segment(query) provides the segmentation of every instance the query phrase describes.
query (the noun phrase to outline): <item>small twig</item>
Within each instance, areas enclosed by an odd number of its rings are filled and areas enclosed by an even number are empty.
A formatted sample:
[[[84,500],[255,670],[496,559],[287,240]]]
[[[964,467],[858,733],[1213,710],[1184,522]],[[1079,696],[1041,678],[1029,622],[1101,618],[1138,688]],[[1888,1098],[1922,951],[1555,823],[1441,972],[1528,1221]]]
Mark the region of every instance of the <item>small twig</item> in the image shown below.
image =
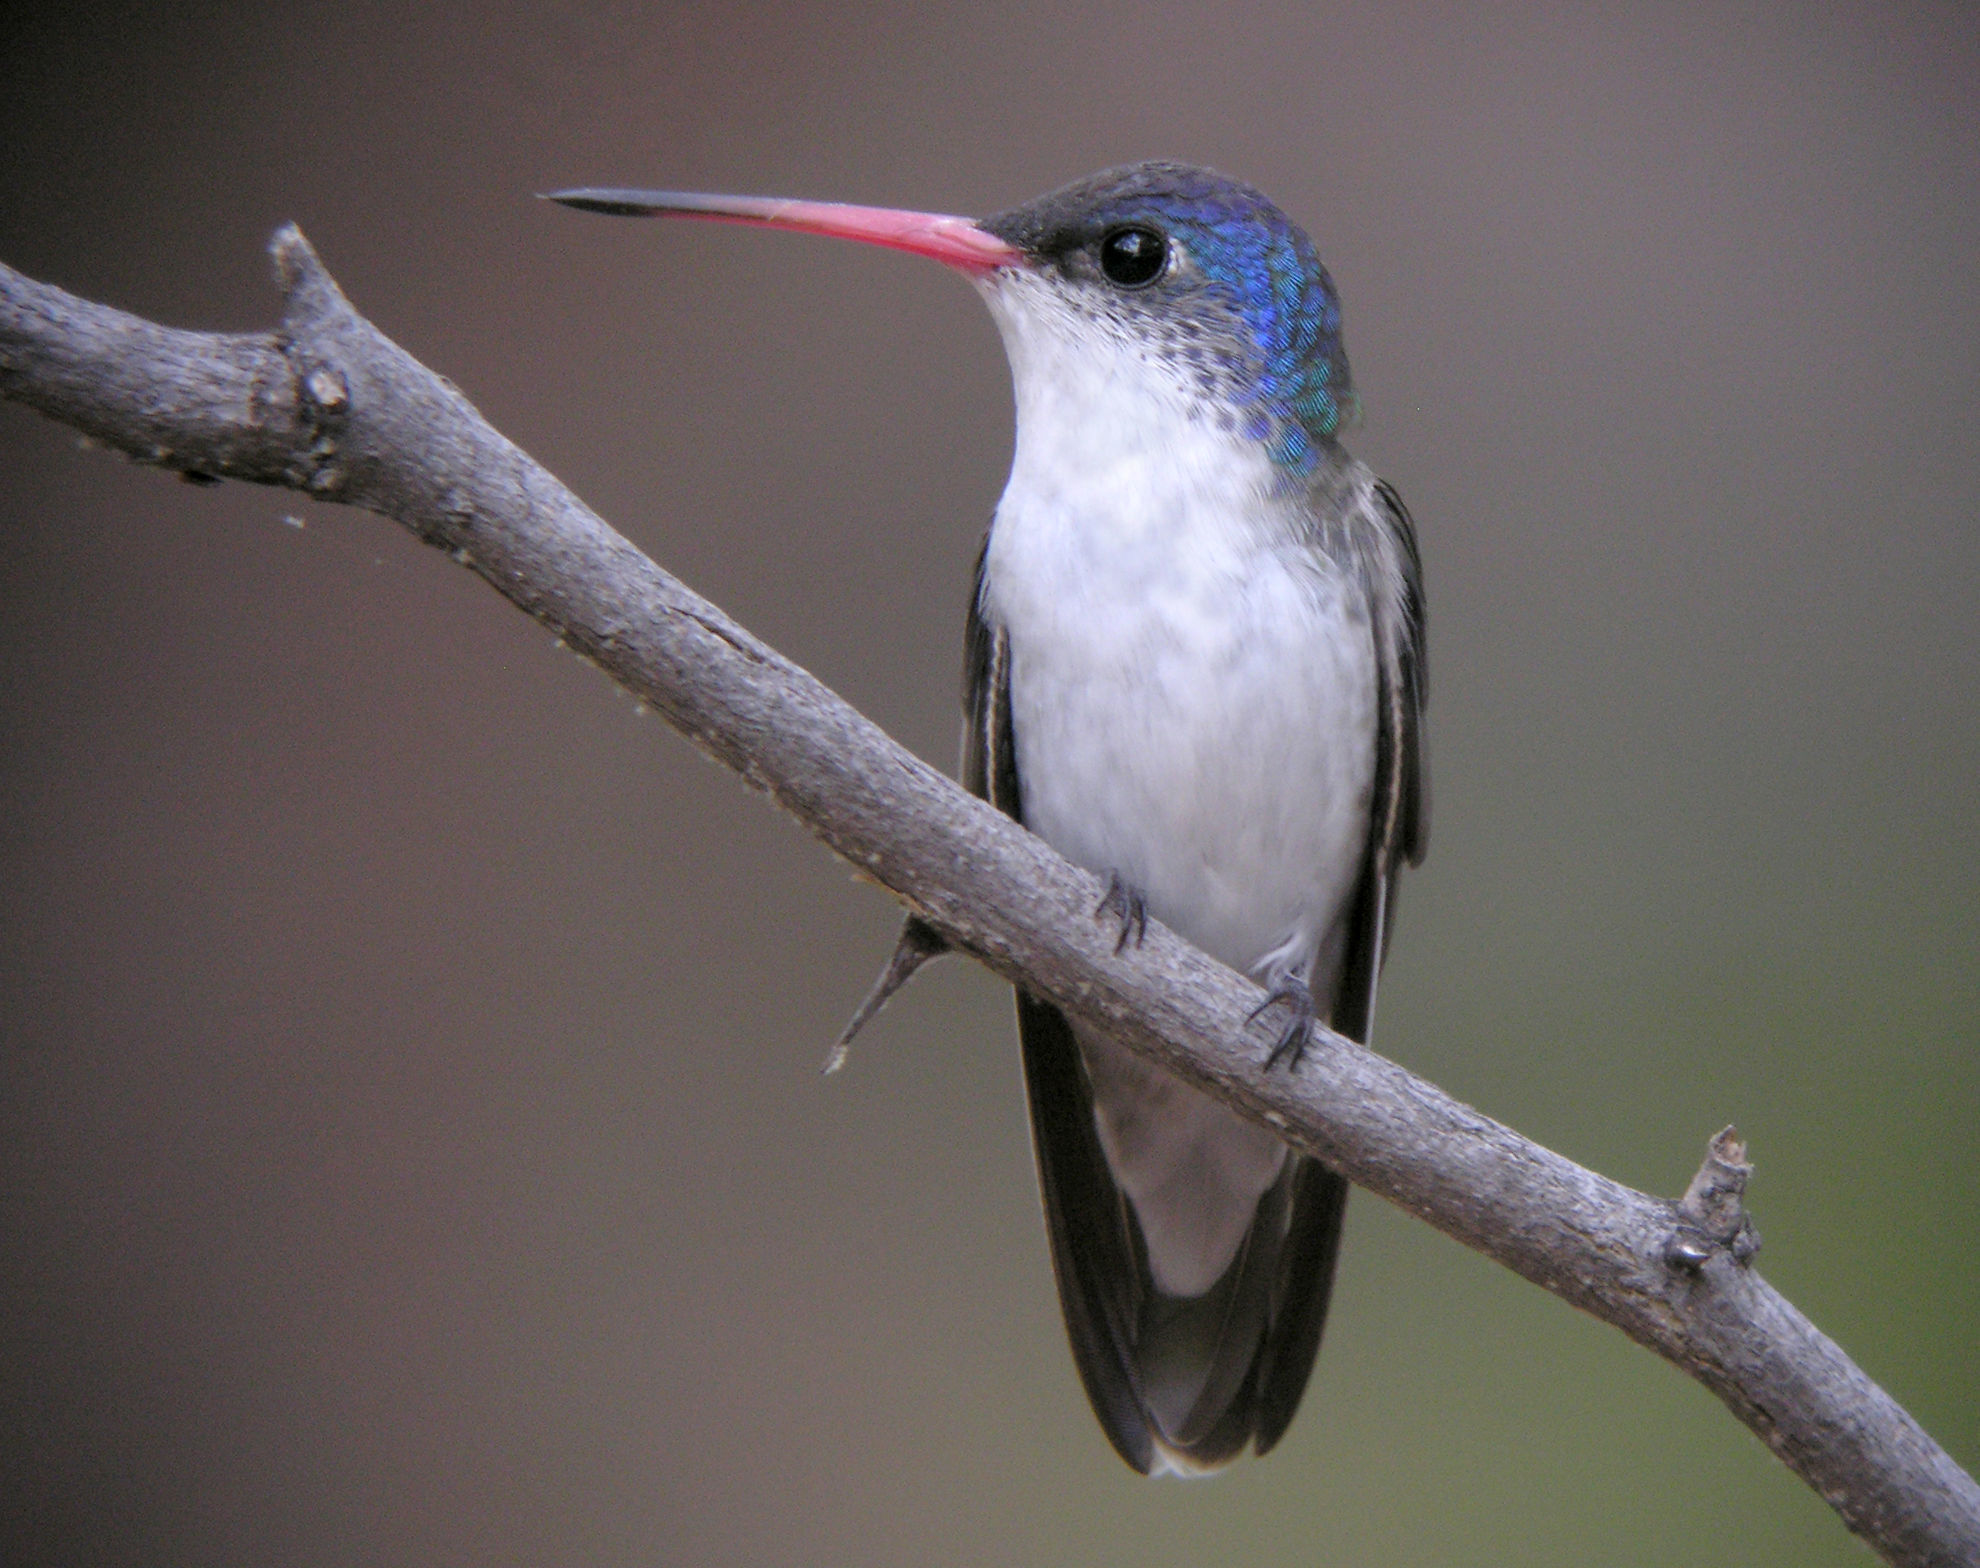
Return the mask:
[[[1696,1274],[1716,1251],[1723,1251],[1741,1266],[1748,1265],[1761,1249],[1760,1237],[1744,1206],[1744,1193],[1753,1168],[1746,1158],[1746,1147],[1736,1128],[1727,1126],[1709,1142],[1707,1154],[1677,1205],[1679,1224],[1666,1249],[1666,1259],[1674,1266]]]
[[[854,1038],[924,964],[950,950],[946,939],[917,915],[907,916],[888,962],[834,1042],[822,1070],[825,1075],[836,1074],[845,1064]]]
[[[1263,1072],[1271,1033],[1238,1023],[1261,1002],[1259,989],[1149,921],[1142,940],[1124,950],[1090,918],[1101,885],[911,755],[809,676],[655,566],[484,421],[455,388],[414,361],[355,313],[296,229],[274,241],[288,304],[280,333],[231,336],[172,331],[0,270],[0,391],[143,461],[187,475],[275,483],[384,513],[444,549],[790,811],[838,853],[900,897],[940,937],[1263,1122],[1355,1181],[1650,1347],[1705,1384],[1889,1561],[1917,1568],[1980,1564],[1980,1489],[1907,1414],[1748,1265],[1756,1244],[1740,1201],[1747,1167],[1735,1135],[1722,1134],[1687,1197],[1675,1205],[1626,1188],[1535,1144],[1355,1043],[1316,1029],[1299,1074]]]

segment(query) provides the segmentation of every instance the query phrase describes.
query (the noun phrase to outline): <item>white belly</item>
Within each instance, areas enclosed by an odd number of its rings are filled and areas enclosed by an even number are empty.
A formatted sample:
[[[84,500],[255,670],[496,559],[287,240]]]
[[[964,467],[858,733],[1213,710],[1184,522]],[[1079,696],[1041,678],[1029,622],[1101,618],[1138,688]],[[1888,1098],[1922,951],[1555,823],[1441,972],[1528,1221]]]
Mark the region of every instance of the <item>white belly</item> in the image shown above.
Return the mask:
[[[1103,876],[1115,873],[1144,896],[1149,912],[1224,962],[1268,980],[1307,966],[1335,925],[1360,870],[1372,781],[1375,668],[1369,621],[1351,587],[1302,548],[1234,538],[1137,540],[1128,551],[1074,521],[1028,517],[1006,499],[986,564],[987,608],[1009,631],[1013,730],[1027,825],[1069,858]],[[1332,975],[1311,974],[1322,998]]]

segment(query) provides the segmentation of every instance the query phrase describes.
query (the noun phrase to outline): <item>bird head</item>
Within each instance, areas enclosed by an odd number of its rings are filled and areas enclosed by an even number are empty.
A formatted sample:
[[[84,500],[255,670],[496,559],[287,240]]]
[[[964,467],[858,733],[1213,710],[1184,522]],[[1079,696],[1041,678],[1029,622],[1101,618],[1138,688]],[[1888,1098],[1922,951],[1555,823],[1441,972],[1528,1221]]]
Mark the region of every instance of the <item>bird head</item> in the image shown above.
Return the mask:
[[[583,189],[554,192],[549,199],[582,209],[624,216],[680,216],[829,235],[926,255],[966,275],[981,291],[1001,329],[1017,386],[1022,430],[1028,390],[1076,381],[1075,398],[1155,398],[1218,422],[1236,438],[1261,445],[1279,470],[1307,474],[1357,412],[1343,340],[1339,298],[1308,237],[1257,189],[1203,168],[1153,160],[1106,170],[987,219],[828,203],[662,191]]]

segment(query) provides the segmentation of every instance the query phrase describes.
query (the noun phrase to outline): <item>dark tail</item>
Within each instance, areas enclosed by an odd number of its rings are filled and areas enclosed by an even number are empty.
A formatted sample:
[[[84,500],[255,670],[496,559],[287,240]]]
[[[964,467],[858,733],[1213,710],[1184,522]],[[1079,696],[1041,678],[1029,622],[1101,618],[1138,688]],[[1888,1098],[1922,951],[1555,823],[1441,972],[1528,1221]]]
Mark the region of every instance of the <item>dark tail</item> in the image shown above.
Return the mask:
[[[1280,1440],[1298,1404],[1321,1340],[1341,1232],[1347,1183],[1316,1162],[1296,1155],[1259,1201],[1257,1213],[1229,1268],[1202,1296],[1169,1296],[1155,1287],[1131,1205],[1109,1172],[1095,1124],[1092,1099],[1076,1036],[1059,1010],[1018,993],[1018,1013],[1037,1158],[1054,1265],[1076,1364],[1097,1417],[1123,1459],[1140,1472],[1200,1473],[1222,1467],[1250,1446],[1262,1454]]]

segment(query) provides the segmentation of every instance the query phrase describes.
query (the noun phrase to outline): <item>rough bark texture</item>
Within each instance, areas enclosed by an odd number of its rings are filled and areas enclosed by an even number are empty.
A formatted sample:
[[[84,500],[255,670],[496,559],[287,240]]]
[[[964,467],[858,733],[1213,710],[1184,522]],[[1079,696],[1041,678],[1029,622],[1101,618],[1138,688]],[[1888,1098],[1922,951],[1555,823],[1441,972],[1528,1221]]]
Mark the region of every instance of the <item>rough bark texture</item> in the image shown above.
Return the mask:
[[[450,383],[428,371],[355,314],[298,230],[286,228],[273,245],[289,308],[278,333],[234,336],[172,331],[0,270],[0,391],[139,459],[189,476],[279,484],[387,514],[460,561],[595,662],[982,962],[1206,1087],[1369,1189],[1657,1351],[1712,1390],[1889,1562],[1920,1567],[1980,1564],[1980,1489],[1896,1403],[1749,1266],[1759,1243],[1743,1210],[1744,1150],[1728,1128],[1679,1204],[1637,1193],[1538,1146],[1360,1046],[1323,1033],[1297,1073],[1263,1071],[1271,1029],[1241,1022],[1262,998],[1257,988],[1151,922],[1143,946],[1116,956],[1111,924],[1092,920],[1100,884],[900,747],[820,684],[658,568],[487,423]]]

